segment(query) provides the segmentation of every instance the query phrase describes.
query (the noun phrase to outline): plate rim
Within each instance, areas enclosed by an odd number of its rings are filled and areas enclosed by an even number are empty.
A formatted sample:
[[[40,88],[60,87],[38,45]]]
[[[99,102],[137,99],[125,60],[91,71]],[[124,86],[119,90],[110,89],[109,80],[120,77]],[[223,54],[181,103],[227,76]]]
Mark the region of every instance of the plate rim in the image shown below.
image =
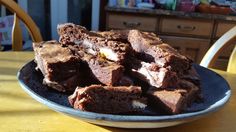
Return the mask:
[[[118,122],[162,122],[169,121],[167,122],[173,121],[184,120],[194,118],[201,117],[208,114],[208,113],[212,113],[216,111],[220,108],[224,106],[229,100],[232,93],[231,94],[231,89],[229,84],[228,83],[222,76],[215,72],[199,65],[200,67],[215,73],[216,74],[221,78],[224,80],[228,87],[229,88],[224,97],[216,102],[206,109],[198,111],[173,115],[160,115],[156,116],[138,115],[120,115],[106,114],[77,110],[73,108],[58,104],[45,98],[41,96],[35,92],[24,83],[22,79],[20,79],[21,72],[24,67],[29,64],[33,62],[33,59],[25,64],[18,70],[17,74],[17,78],[18,82],[23,90],[33,98],[39,102],[45,105],[51,109],[70,115],[75,115],[73,116],[89,119],[100,120]]]

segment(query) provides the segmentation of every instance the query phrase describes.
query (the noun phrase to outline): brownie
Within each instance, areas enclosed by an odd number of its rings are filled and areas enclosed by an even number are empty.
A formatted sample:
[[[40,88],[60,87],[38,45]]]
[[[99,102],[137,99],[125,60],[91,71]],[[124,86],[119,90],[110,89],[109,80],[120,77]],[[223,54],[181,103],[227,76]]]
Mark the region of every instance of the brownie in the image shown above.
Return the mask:
[[[101,83],[110,86],[108,85],[113,85],[117,83],[121,78],[123,75],[124,68],[123,66],[105,59],[99,56],[95,56],[85,55],[82,59],[86,62],[91,70],[92,73]]]
[[[185,109],[189,106],[191,106],[192,102],[195,101],[199,94],[199,87],[188,81],[184,80],[180,80],[179,85],[176,89],[162,89],[150,88],[147,92],[148,101],[151,106],[156,109],[161,110],[165,113],[170,114],[178,114],[184,112]]]
[[[120,41],[111,40],[106,38],[103,36],[97,33],[88,31],[88,30],[83,27],[71,23],[67,23],[67,24],[58,25],[58,32],[60,36],[60,37],[59,41],[63,44],[65,45],[70,44],[78,44],[86,47],[88,50],[93,52],[93,54],[101,54],[108,59],[119,63],[123,63],[127,55],[131,50],[130,46],[128,43],[124,43]]]
[[[54,41],[46,41],[48,42],[33,43],[33,47],[35,54],[35,61],[37,64],[37,68],[35,69],[39,69],[42,73],[44,77],[43,82],[45,84],[61,92],[72,91],[75,89],[79,82],[79,65],[80,59],[79,57],[74,55],[72,51],[66,47],[62,47],[58,42]]]
[[[146,102],[146,98],[142,97],[141,94],[142,92],[140,87],[134,86],[128,86],[130,87],[124,86],[115,87],[113,86],[92,85],[87,87],[81,88],[77,88],[74,93],[74,94],[68,97],[69,102],[73,108],[78,109],[84,111],[88,111],[100,113],[115,114],[129,113],[138,111],[142,111],[147,105]]]
[[[130,43],[132,47],[138,54],[139,58],[146,61],[147,62],[154,62],[162,67],[169,68],[174,71],[178,72],[182,72],[189,69],[191,65],[190,66],[191,61],[190,59],[182,55],[177,51],[169,45],[162,42],[160,38],[158,37],[153,33],[141,32],[137,30],[130,30],[128,36],[128,40]]]
[[[87,49],[78,45],[72,45],[74,46],[69,45],[68,48],[72,50],[77,57],[78,55],[80,59],[81,58],[83,66],[83,71],[87,69],[91,70],[90,71],[89,73],[90,75],[88,76],[94,80],[97,80],[100,84],[109,85],[113,85],[117,84],[120,79],[122,78],[124,70],[124,66],[121,65],[112,61],[110,61],[106,59],[101,55],[100,54],[96,55],[94,55],[87,53]]]
[[[187,93],[185,96],[186,101],[187,105],[187,106],[191,106],[191,105],[194,101],[198,101],[197,98],[198,100],[200,95],[201,97],[201,90],[199,86],[188,80],[182,79],[179,81],[179,86],[176,88],[180,87],[178,88],[184,89],[188,92]]]
[[[139,78],[141,80],[146,82],[150,85],[157,88],[175,88],[178,83],[178,77],[176,73],[177,72],[174,72],[165,68],[161,67],[154,63],[147,63],[143,61],[138,60],[134,58],[133,58],[129,65],[130,73],[133,77]]]
[[[162,67],[168,68],[173,71],[180,73],[182,73],[185,71],[190,69],[192,61],[188,58],[187,57],[182,55],[176,50],[172,47],[170,45],[166,44],[162,43],[164,44],[162,44],[151,46],[146,50],[144,55],[143,58],[145,58],[147,60],[154,60],[155,63]]]
[[[182,78],[191,82],[198,86],[200,86],[200,76],[197,72],[195,68],[192,66],[191,67],[191,68],[184,73],[181,77]]]
[[[130,30],[128,34],[128,40],[130,43],[133,49],[137,52],[143,52],[148,48],[153,45],[157,45],[162,43],[161,39],[155,34],[154,33],[146,32],[142,32],[138,30]]]

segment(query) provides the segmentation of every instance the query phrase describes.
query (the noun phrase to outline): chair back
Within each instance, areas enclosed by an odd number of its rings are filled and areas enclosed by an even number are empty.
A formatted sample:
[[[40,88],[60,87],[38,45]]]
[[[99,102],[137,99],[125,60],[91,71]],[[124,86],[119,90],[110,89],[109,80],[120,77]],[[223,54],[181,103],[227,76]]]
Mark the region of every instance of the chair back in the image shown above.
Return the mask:
[[[232,44],[236,43],[236,26],[234,27],[228,31],[215,42],[210,48],[205,55],[200,63],[200,65],[208,68],[212,66],[221,52],[231,44]],[[235,47],[230,57],[227,69],[227,72],[236,73],[236,49]]]
[[[20,20],[24,23],[26,27],[29,32],[33,42],[39,42],[43,40],[40,32],[37,26],[32,19],[17,3],[12,0],[0,0],[0,4],[5,6],[8,10],[14,13],[14,21],[12,29],[12,50],[17,51],[23,50],[22,49],[23,45],[22,44],[23,37],[22,36],[22,32],[20,27],[19,20]]]
[[[232,52],[228,63],[227,72],[234,73],[236,74],[236,47],[235,45],[233,52]]]

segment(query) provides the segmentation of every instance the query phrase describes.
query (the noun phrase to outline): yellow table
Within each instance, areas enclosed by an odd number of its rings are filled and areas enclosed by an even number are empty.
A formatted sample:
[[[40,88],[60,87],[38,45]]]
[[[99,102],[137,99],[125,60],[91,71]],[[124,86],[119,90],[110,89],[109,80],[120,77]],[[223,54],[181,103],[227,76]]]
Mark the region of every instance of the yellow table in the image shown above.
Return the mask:
[[[33,59],[33,52],[0,52],[0,131],[3,132],[9,131],[11,132],[34,131],[38,132],[43,131],[52,131],[61,132],[68,131],[72,132],[77,131],[83,132],[84,131],[88,132],[89,131],[95,132],[108,131],[147,131],[170,132],[181,132],[185,131],[192,132],[235,132],[236,130],[236,75],[216,70],[220,74],[228,81],[232,89],[232,95],[230,101],[226,104],[224,108],[212,114],[207,117],[185,124],[177,126],[167,128],[153,129],[143,129],[139,130],[131,129],[124,129],[105,127],[95,125],[84,122],[64,115],[53,111],[33,99],[22,90],[17,81],[16,74],[19,68],[23,66],[27,62]]]

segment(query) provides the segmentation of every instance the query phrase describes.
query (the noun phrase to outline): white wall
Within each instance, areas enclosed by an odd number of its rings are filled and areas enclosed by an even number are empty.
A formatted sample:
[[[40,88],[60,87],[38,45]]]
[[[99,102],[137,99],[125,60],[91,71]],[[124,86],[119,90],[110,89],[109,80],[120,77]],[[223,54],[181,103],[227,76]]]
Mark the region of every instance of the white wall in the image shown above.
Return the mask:
[[[99,22],[100,8],[100,0],[92,0],[92,13],[91,26],[91,30],[97,31],[99,28]]]
[[[51,0],[51,35],[52,39],[54,39],[58,40],[57,27],[58,24],[67,22],[67,8],[68,8],[67,4],[67,0]]]
[[[58,24],[68,22],[68,15],[67,17],[68,12],[67,7],[68,9],[68,4],[66,3],[70,0],[50,0],[51,22],[51,38],[54,39],[58,40],[57,27]],[[99,22],[100,4],[100,0],[92,0],[92,12],[91,17],[92,15],[91,22],[91,29],[94,30],[98,30],[99,28]],[[27,12],[29,7],[28,6],[28,0],[18,0],[19,5]]]
[[[22,9],[23,8],[27,13],[28,11],[28,1],[26,0],[18,0],[18,3]]]

